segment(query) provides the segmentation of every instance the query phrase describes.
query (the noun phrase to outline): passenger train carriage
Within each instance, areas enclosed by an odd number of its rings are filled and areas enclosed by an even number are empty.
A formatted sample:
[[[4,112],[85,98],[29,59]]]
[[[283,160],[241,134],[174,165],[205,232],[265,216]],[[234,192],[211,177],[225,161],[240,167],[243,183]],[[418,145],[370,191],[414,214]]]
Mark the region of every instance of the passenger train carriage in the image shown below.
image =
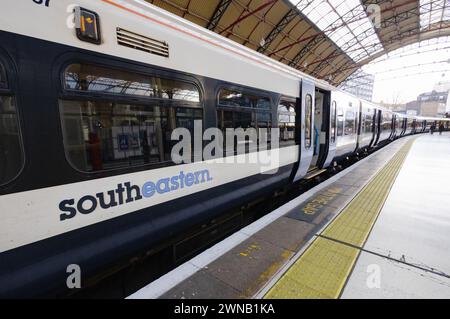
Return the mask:
[[[67,265],[80,264],[84,278],[108,269],[118,261],[131,258],[169,237],[245,203],[324,170],[353,155],[387,143],[401,136],[424,132],[434,120],[396,114],[343,92],[329,85],[142,1],[98,0],[19,0],[3,2],[0,29],[0,297],[48,295],[66,290]],[[201,121],[203,130],[210,128],[280,128],[279,149],[270,149],[268,153],[280,151],[276,174],[266,174],[260,165],[244,164],[210,163],[194,151],[194,163],[175,165],[171,159],[173,128],[182,127],[194,132],[196,119]]]

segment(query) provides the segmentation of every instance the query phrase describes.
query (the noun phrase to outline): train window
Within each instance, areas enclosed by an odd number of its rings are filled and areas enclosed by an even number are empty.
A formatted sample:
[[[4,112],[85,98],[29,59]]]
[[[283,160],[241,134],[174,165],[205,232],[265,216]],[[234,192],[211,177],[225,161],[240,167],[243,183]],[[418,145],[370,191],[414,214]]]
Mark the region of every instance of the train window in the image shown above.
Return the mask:
[[[342,107],[339,107],[337,110],[337,136],[343,136],[344,126],[344,115]]]
[[[312,106],[313,108],[312,101],[312,96],[309,94],[307,94],[305,100],[305,148],[308,149],[311,147],[312,139],[312,126],[313,122],[312,119],[313,113]]]
[[[238,91],[235,91],[226,89],[222,89],[219,94],[219,104],[220,106],[239,107],[245,107],[252,108],[254,104],[254,97],[250,96]]]
[[[218,128],[224,132],[224,150],[226,146],[226,128],[232,128],[234,129],[239,128],[245,129],[252,128],[258,129],[259,128],[267,128],[267,136],[269,145],[268,148],[270,148],[270,129],[272,126],[272,114],[269,112],[258,112],[254,110],[244,109],[231,110],[225,109],[218,109],[217,113],[218,123]],[[257,151],[257,140],[254,141],[249,141],[246,148],[246,152]],[[237,141],[233,144],[237,147]],[[234,154],[226,154],[229,155],[235,155]],[[236,151],[237,149],[233,150]]]
[[[382,129],[385,130],[391,130],[392,128],[392,115],[389,114],[385,112],[383,114],[383,122]]]
[[[278,106],[278,125],[280,132],[280,147],[284,147],[292,145],[295,145],[295,128],[296,118],[295,105],[295,101],[287,100],[281,100]]]
[[[331,114],[330,118],[331,122],[330,143],[334,143],[336,139],[336,132],[337,110],[337,106],[335,101],[332,102],[331,110]]]
[[[69,159],[73,166],[82,171],[88,172],[106,170],[161,163],[168,165],[172,164],[171,159],[171,150],[176,141],[171,141],[172,130],[178,127],[184,127],[193,132],[194,126],[194,120],[202,120],[202,110],[193,108],[160,106],[156,103],[152,105],[144,105],[98,101],[61,100],[60,105],[64,130],[64,144]]]
[[[16,102],[13,93],[9,90],[7,90],[8,86],[7,75],[5,67],[0,60],[0,89],[3,89],[0,92],[0,185],[3,185],[13,180],[20,172],[24,163],[24,155],[22,146],[22,142],[17,111]]]
[[[24,157],[23,153],[16,106],[14,97],[6,94],[0,94],[0,185],[6,184],[15,178],[19,173],[23,165]]]
[[[154,76],[137,74],[132,72],[109,69],[90,65],[72,64],[65,71],[64,75],[66,94],[70,95],[73,90],[96,93],[95,98],[88,95],[83,99],[71,97],[60,99],[60,113],[62,117],[64,144],[68,160],[79,171],[90,172],[149,165],[151,164],[161,166],[173,165],[171,158],[172,147],[177,141],[171,141],[171,133],[176,128],[186,128],[193,133],[194,121],[203,119],[203,111],[201,107],[199,90],[195,84],[172,79],[165,79]],[[129,96],[138,96],[146,98],[141,101],[129,100]],[[202,156],[193,154],[191,160],[200,160]],[[120,96],[120,102],[116,97]]]
[[[267,134],[268,148],[270,148],[270,131],[272,124],[271,102],[269,98],[243,92],[237,90],[224,88],[220,90],[218,98],[218,106],[217,110],[218,128],[224,132],[224,148],[226,148],[226,129],[231,128],[235,129],[240,128],[244,129],[253,128],[257,129],[262,128],[267,128]],[[246,146],[246,152],[257,151],[257,141],[251,141],[247,139]],[[233,154],[226,154],[229,155],[234,155],[237,150],[238,141],[233,144],[236,146]]]
[[[355,112],[351,111],[347,111],[345,115],[345,128],[344,135],[353,135],[355,132]]]
[[[255,113],[249,110],[241,110],[237,111],[227,110],[218,110],[218,120],[219,128],[224,131],[228,128],[241,128],[245,129],[247,128],[256,127],[255,122]]]
[[[268,129],[272,127],[272,114],[268,112],[256,112],[257,126],[257,128],[266,128]]]
[[[246,93],[236,90],[226,89],[222,89],[219,93],[219,103],[218,101],[219,106],[228,107],[238,107],[255,108],[267,110],[271,109],[270,99],[265,97],[261,97],[251,94]]]
[[[146,97],[158,99],[173,100],[198,103],[200,102],[200,94],[198,89],[194,84],[177,80],[139,74],[131,72],[112,69],[92,65],[80,64],[70,64],[65,71],[65,90],[87,91],[106,94],[119,95],[126,95]]]
[[[256,107],[257,109],[270,110],[271,108],[271,104],[269,99],[267,98],[258,98],[256,102]]]
[[[365,117],[364,121],[365,123],[365,128],[364,132],[367,133],[372,133],[373,131],[373,115],[369,114],[366,114]]]
[[[0,88],[6,88],[7,86],[6,73],[4,68],[2,64],[0,62]]]

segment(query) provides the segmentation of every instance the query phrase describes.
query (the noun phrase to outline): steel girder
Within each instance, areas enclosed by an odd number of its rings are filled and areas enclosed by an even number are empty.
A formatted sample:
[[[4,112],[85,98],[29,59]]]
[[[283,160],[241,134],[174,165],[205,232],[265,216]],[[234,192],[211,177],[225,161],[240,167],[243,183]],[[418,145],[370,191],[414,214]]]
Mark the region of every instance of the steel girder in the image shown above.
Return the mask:
[[[217,26],[220,20],[226,11],[229,5],[231,4],[232,0],[220,0],[220,1],[214,12],[213,16],[211,17],[210,21],[207,26],[207,29],[212,30],[214,30]]]
[[[265,43],[257,49],[258,52],[263,53],[267,50],[274,40],[286,27],[294,18],[298,17],[298,14],[296,10],[290,9],[292,10],[289,10],[271,31],[265,39]]]

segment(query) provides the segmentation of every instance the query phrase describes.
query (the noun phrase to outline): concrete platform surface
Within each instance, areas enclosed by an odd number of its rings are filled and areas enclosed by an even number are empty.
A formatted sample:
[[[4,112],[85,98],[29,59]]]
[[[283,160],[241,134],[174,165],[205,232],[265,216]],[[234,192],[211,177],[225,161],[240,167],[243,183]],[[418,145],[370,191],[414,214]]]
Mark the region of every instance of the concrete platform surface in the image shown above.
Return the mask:
[[[450,134],[446,133],[441,136],[437,134],[420,136],[414,143],[393,186],[376,223],[364,247],[365,252],[361,254],[343,292],[342,298],[450,298]]]

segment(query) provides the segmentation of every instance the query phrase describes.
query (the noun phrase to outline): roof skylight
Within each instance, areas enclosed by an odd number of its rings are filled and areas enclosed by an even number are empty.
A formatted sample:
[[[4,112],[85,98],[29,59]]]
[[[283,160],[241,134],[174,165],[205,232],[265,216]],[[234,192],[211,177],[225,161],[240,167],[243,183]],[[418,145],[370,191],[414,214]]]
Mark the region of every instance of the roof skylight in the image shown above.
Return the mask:
[[[290,0],[297,8],[351,58],[356,62],[360,61],[384,49],[376,33],[373,25],[362,5],[360,0],[335,0],[331,1],[325,0]]]
[[[450,0],[420,0],[420,22],[421,30],[427,29],[434,24],[438,23],[442,21],[450,21]]]

